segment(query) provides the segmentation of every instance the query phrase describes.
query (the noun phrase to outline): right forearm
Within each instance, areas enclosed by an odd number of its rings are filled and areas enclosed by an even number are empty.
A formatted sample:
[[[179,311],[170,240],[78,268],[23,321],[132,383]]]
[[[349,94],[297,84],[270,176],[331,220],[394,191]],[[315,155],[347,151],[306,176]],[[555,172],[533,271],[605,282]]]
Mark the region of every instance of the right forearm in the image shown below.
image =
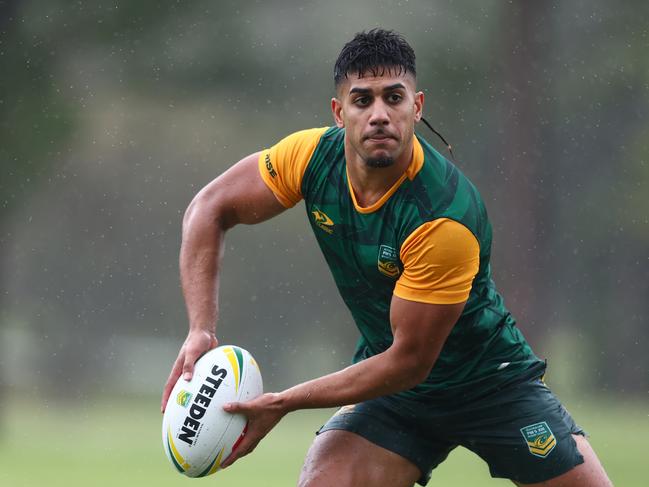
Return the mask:
[[[198,329],[214,332],[218,315],[218,298],[219,270],[225,231],[220,219],[206,209],[197,204],[193,203],[188,209],[183,222],[182,242],[180,254],[180,271],[182,288],[187,310],[190,330]]]

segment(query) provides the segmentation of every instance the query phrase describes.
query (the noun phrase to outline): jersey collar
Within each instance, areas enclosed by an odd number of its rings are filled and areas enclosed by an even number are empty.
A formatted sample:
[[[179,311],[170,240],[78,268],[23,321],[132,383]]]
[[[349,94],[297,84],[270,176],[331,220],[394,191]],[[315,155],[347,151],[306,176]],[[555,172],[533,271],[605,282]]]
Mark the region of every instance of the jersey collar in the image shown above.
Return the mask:
[[[366,207],[362,207],[359,205],[352,187],[347,168],[346,169],[346,174],[349,193],[353,202],[355,208],[359,213],[366,214],[371,213],[379,209],[396,191],[406,178],[412,181],[421,169],[424,162],[424,156],[423,149],[417,137],[413,136],[413,157],[408,167],[405,172],[381,198],[376,202],[370,206]]]

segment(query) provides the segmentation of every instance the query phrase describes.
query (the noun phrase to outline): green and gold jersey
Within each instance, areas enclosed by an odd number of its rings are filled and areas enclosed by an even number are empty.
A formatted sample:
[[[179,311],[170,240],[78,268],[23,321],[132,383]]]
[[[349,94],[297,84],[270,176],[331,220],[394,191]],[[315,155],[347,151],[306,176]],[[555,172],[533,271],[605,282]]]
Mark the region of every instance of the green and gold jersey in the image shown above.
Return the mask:
[[[415,137],[412,161],[404,174],[382,198],[370,207],[360,207],[349,181],[344,153],[344,129],[324,127],[295,133],[260,154],[259,173],[280,202],[288,209],[304,198],[308,218],[343,299],[350,310],[361,334],[353,362],[386,351],[393,339],[390,323],[390,305],[393,294],[408,300],[437,304],[467,303],[461,316],[453,328],[427,380],[409,391],[401,392],[403,396],[442,401],[477,395],[524,375],[540,373],[544,365],[532,352],[496,290],[490,274],[491,227],[479,193],[464,175],[420,137]]]

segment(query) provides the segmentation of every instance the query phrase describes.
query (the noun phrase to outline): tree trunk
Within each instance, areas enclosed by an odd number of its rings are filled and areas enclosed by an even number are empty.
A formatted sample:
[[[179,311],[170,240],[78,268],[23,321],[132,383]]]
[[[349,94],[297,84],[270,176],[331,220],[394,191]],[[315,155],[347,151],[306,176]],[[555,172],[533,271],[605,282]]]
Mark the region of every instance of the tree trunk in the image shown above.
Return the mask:
[[[508,6],[503,18],[503,79],[499,149],[500,163],[499,219],[503,228],[495,230],[495,238],[500,245],[507,245],[507,251],[504,255],[504,267],[509,283],[504,293],[523,331],[532,343],[539,341],[551,319],[548,315],[548,289],[553,278],[553,256],[549,255],[548,240],[554,220],[552,171],[551,132],[543,123],[551,110],[552,97],[547,93],[553,84],[546,74],[547,60],[551,45],[553,20],[550,15],[550,5],[546,2],[515,2]]]

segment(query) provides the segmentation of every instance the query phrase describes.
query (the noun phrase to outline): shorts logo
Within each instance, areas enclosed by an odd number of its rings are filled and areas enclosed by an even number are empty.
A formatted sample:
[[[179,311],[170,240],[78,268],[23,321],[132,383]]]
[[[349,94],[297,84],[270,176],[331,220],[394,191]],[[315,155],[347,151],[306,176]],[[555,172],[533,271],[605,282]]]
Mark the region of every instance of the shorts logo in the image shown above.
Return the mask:
[[[520,430],[531,454],[541,458],[546,458],[555,447],[557,442],[555,437],[546,422],[540,422],[525,427]]]
[[[177,403],[181,406],[185,407],[186,408],[190,401],[192,396],[192,394],[186,391],[182,390],[178,393],[177,398]]]
[[[378,258],[378,270],[383,274],[389,277],[394,278],[398,276],[400,272],[398,265],[398,255],[395,249],[386,245],[381,245],[379,249]]]
[[[333,232],[334,223],[325,213],[320,210],[314,205],[311,212],[314,218],[314,221],[316,225],[327,233],[332,234]]]

